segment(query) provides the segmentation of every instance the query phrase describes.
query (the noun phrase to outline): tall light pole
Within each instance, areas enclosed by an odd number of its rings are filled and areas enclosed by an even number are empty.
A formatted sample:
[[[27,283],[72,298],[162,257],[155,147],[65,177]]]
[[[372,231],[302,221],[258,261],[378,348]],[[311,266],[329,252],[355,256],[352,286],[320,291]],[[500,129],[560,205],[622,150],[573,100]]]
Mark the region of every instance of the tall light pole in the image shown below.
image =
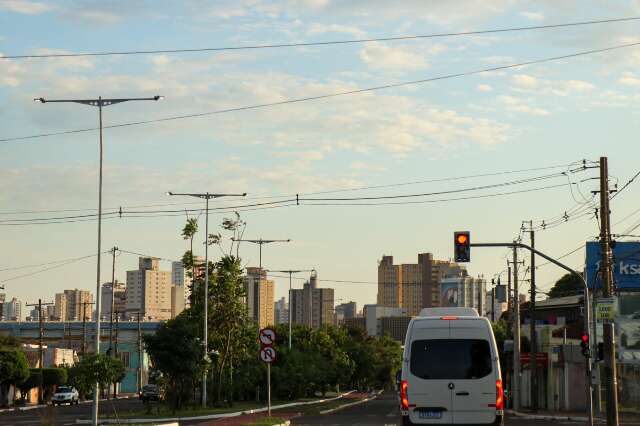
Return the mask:
[[[288,346],[290,350],[292,347],[292,307],[291,303],[292,285],[292,275],[296,273],[307,272],[314,272],[316,269],[308,269],[304,270],[274,270],[269,272],[289,273],[289,291],[288,304],[289,304],[288,313],[289,337]]]
[[[208,255],[208,236],[209,238],[208,227],[209,200],[214,198],[229,197],[243,197],[247,195],[246,193],[236,194],[210,193],[174,193],[170,191],[166,195],[173,196],[187,196],[205,199],[205,263],[204,303],[204,318],[203,325],[204,329],[203,333],[204,341],[203,339],[205,361],[208,361],[208,294],[209,278]],[[207,406],[207,390],[206,386],[207,376],[206,367],[202,379],[202,397],[201,399],[203,408]]]
[[[99,113],[99,180],[98,203],[98,235],[96,293],[96,337],[95,350],[96,354],[100,354],[100,292],[101,242],[102,204],[103,157],[103,130],[102,109],[107,106],[130,101],[157,101],[164,98],[158,95],[150,98],[121,98],[105,99],[100,96],[96,99],[46,99],[42,97],[33,99],[35,102],[46,103],[76,103],[96,107],[98,107]],[[99,384],[95,382],[94,387],[92,414],[92,425],[97,426],[98,422],[98,418]]]
[[[259,262],[260,280],[262,276],[262,245],[266,244],[275,243],[286,242],[290,242],[291,239],[262,239],[263,238],[257,239],[239,239],[231,238],[232,241],[237,242],[247,242],[257,244],[259,245]]]

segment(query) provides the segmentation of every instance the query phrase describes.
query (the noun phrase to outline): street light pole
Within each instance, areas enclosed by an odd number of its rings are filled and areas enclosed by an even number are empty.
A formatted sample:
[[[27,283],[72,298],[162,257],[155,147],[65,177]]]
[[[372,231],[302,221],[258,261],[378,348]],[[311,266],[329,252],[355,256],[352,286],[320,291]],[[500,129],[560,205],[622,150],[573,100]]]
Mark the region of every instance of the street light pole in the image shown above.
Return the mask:
[[[174,193],[169,191],[166,195],[175,196],[188,196],[205,199],[205,274],[203,311],[204,309],[203,333],[204,357],[206,362],[208,359],[208,298],[209,276],[208,253],[208,235],[209,200],[215,198],[227,197],[234,196],[243,197],[247,195],[246,193],[237,194],[203,193]],[[201,400],[203,408],[207,406],[207,388],[206,384],[207,380],[207,372],[205,367],[202,380],[202,395]]]
[[[103,128],[102,111],[103,107],[130,101],[157,101],[164,98],[161,96],[156,96],[148,98],[123,98],[103,99],[101,96],[96,99],[46,99],[43,97],[33,99],[35,102],[46,103],[75,103],[97,107],[99,111],[99,180],[98,203],[98,229],[96,285],[96,337],[95,350],[96,354],[100,354],[100,293],[101,257],[101,236],[102,214],[102,198],[103,176]],[[98,418],[99,384],[95,382],[94,387],[92,414],[92,425],[97,426],[98,422]]]
[[[291,303],[292,285],[292,274],[304,272],[312,272],[316,269],[312,269],[308,270],[274,270],[269,272],[289,273],[289,291],[288,296],[289,294],[288,301],[289,306],[288,313],[288,321],[289,331],[288,346],[290,350],[292,347],[292,307]]]

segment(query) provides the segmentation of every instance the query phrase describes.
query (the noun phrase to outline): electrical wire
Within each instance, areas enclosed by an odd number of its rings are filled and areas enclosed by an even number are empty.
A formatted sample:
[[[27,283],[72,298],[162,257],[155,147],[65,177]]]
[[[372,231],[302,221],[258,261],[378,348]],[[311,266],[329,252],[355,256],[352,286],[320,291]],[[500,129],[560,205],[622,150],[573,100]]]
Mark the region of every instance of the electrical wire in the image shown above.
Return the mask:
[[[475,35],[500,33],[505,32],[525,31],[571,27],[599,24],[625,22],[638,20],[640,17],[624,17],[607,19],[583,21],[567,23],[514,27],[458,32],[438,33],[423,35],[408,35],[388,37],[368,38],[330,41],[286,43],[254,45],[218,47],[148,50],[116,51],[73,53],[58,53],[22,55],[14,55],[0,56],[0,59],[31,59],[56,58],[83,57],[137,55],[180,53],[215,52],[226,51],[249,50],[283,48],[321,46],[366,43],[374,42],[397,41]]]
[[[59,268],[70,264],[75,263],[88,258],[97,256],[94,254],[72,260],[52,266],[35,271],[28,273],[3,279],[1,280],[4,282],[14,281],[15,280],[33,276],[44,272]],[[109,251],[105,251],[100,253],[103,254],[109,253]]]
[[[271,107],[339,97],[414,85],[437,81],[463,77],[532,65],[568,59],[632,47],[639,46],[640,42],[633,42],[624,44],[576,52],[568,54],[532,60],[511,64],[466,71],[410,81],[393,83],[370,87],[291,99],[274,102],[222,109],[213,111],[172,116],[156,119],[143,120],[103,126],[103,129],[119,128],[187,119],[236,112],[261,109]],[[9,142],[63,135],[75,134],[99,130],[98,128],[88,128],[12,137],[0,139],[0,142]]]
[[[375,189],[381,189],[422,184],[471,179],[537,171],[565,168],[575,163],[573,163],[533,168],[509,170],[495,172],[440,178],[433,178],[380,185],[373,185],[350,188],[345,188],[312,192],[305,192],[299,193],[300,196],[317,195],[345,192],[354,192]],[[97,208],[88,208],[84,209],[62,209],[30,210],[0,211],[0,215],[30,214],[55,213],[78,212],[96,212]],[[125,209],[172,206],[183,205],[201,205],[202,201],[195,201],[193,202],[171,203],[165,203],[138,205],[124,205],[117,207],[110,207],[103,209],[104,212],[111,213],[119,213],[119,209]],[[290,198],[291,194],[276,195],[255,197],[245,197],[244,200],[252,200]],[[221,198],[214,201],[216,202],[237,202],[234,200]]]
[[[629,181],[625,183],[625,185],[612,196],[611,199],[612,200],[615,198],[628,187],[631,185],[638,176],[640,176],[640,169]]]
[[[90,255],[65,259],[43,263],[35,264],[25,265],[14,267],[10,267],[0,268],[0,272],[12,271],[13,270],[28,269],[36,267],[46,266],[56,264],[85,259],[86,257],[97,256],[94,254]]]

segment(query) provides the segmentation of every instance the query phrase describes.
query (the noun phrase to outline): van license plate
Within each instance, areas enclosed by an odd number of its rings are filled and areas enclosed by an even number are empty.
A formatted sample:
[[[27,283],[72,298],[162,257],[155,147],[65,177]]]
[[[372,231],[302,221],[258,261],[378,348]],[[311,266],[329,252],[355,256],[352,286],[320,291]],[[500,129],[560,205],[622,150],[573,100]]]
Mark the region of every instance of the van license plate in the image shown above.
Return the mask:
[[[420,411],[419,412],[419,418],[422,419],[439,419],[443,416],[441,411],[430,411],[422,410]]]

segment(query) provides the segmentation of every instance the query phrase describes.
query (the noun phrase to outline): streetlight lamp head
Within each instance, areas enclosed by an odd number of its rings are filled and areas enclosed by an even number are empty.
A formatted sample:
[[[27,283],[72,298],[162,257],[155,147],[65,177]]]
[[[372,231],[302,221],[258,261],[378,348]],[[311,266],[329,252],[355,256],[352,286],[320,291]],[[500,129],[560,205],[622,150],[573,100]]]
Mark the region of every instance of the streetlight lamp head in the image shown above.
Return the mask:
[[[42,97],[38,98],[34,98],[34,102],[37,102],[44,103],[47,101]]]
[[[168,196],[170,196],[174,194],[170,191],[167,191],[166,194]]]
[[[156,95],[155,97],[154,95],[154,100],[156,101],[160,100],[164,100],[165,98],[165,97],[160,95]]]

